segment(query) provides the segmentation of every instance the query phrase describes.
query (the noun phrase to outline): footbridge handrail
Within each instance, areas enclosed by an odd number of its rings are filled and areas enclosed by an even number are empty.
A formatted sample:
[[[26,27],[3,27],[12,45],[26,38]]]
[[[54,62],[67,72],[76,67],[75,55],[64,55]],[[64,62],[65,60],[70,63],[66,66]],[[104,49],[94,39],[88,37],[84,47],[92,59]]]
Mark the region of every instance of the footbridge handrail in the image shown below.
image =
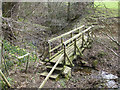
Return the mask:
[[[70,34],[84,27],[86,25],[83,25],[70,31],[61,35],[56,37],[49,40],[47,41],[50,42],[51,42],[55,40],[65,36]]]
[[[82,35],[82,34],[87,32],[94,26],[91,26],[89,27],[83,31],[73,37],[68,40],[62,43],[65,45],[70,42]]]
[[[51,55],[52,52],[57,49],[61,47],[64,49],[63,43],[65,45],[68,44],[69,42],[71,42],[77,38],[80,37],[81,35],[82,39],[84,39],[84,35],[83,34],[87,32],[90,32],[90,29],[95,26],[90,26],[88,28],[82,31],[81,32],[79,31],[79,33],[74,36],[72,35],[75,31],[79,30],[80,28],[83,28],[85,25],[82,25],[82,26],[77,28],[71,31],[68,32],[59,36],[49,40],[48,40],[48,44],[49,44],[49,50],[48,51],[49,51],[49,56],[50,58],[49,59],[51,59],[54,58],[54,57],[65,50],[58,51],[59,52],[54,55],[53,56]],[[61,38],[61,43],[53,48],[51,48],[51,42],[53,42],[55,40]],[[71,38],[66,41],[65,42],[63,37],[65,37],[67,35],[71,34]],[[88,33],[89,34],[89,33]],[[84,40],[83,40],[84,41]],[[72,45],[72,44],[71,45]],[[52,56],[52,57],[51,57]]]
[[[80,33],[80,29],[84,27],[86,25],[83,25],[70,31],[59,36],[52,39],[48,40],[49,48],[49,57],[52,55],[50,53],[62,46],[62,44],[64,41],[64,37],[67,35],[71,34],[71,37],[73,37],[73,33],[79,30]],[[54,48],[51,49],[51,42],[55,41],[56,40],[58,39],[61,39],[61,44],[60,44]]]

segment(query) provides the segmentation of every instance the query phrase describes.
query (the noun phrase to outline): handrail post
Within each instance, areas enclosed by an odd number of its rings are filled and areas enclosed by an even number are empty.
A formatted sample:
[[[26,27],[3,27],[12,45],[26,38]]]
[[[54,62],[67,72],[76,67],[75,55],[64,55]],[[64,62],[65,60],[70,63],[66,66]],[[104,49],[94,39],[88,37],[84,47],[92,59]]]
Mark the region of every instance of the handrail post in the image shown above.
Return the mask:
[[[71,33],[71,39],[73,37],[73,33]],[[72,42],[71,41],[71,43],[72,43]]]
[[[82,48],[84,45],[84,40],[85,42],[84,38],[84,34],[82,34]]]
[[[92,30],[91,35],[91,42],[93,41],[94,35],[93,37],[94,34]]]
[[[93,36],[94,34],[92,30],[91,37],[93,40]]]
[[[80,30],[79,28],[79,32],[80,34]]]
[[[48,42],[49,46],[49,59],[50,61],[51,54],[50,49],[51,51],[51,42]]]
[[[25,70],[27,74],[27,71],[29,64],[30,59],[30,55],[28,55],[26,66],[26,69]]]
[[[76,38],[74,41],[74,55],[76,55]]]
[[[64,44],[63,43],[64,47],[64,62],[63,62],[65,66],[66,62],[65,59],[66,61],[66,45]]]
[[[89,43],[90,37],[90,31],[88,31],[87,35],[88,34],[87,42],[88,41]]]
[[[61,37],[61,43],[63,44],[63,37]],[[62,50],[64,47],[62,44]]]
[[[73,33],[71,33],[71,37],[73,37]]]

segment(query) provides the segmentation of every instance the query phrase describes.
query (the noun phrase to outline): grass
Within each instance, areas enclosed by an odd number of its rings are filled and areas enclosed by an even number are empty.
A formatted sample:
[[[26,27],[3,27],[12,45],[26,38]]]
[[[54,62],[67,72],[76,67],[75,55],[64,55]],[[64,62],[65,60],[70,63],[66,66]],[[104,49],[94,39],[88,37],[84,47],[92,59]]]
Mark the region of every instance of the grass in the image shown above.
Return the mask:
[[[100,8],[104,8],[104,4],[107,8],[111,9],[118,10],[118,1],[113,1],[115,2],[96,2],[94,3],[95,7],[99,5]]]
[[[9,68],[15,65],[13,64],[16,63],[17,63],[17,66],[23,64],[21,63],[26,63],[26,61],[28,58],[27,57],[25,58],[19,59],[16,57],[21,56],[22,56],[28,53],[25,49],[23,49],[18,46],[11,45],[8,41],[4,40],[3,44],[4,42],[4,49],[5,51],[4,55],[7,66]],[[37,57],[35,53],[31,52],[30,57],[30,61],[33,61],[37,60]],[[30,43],[29,42],[29,46],[32,48],[37,48],[35,46]]]
[[[94,7],[97,7],[97,10],[101,11],[107,15],[107,14],[111,16],[112,17],[118,17],[118,9],[119,7],[118,6],[119,2],[117,1],[112,2],[114,1],[110,2],[94,2]],[[107,7],[107,12],[106,10]]]

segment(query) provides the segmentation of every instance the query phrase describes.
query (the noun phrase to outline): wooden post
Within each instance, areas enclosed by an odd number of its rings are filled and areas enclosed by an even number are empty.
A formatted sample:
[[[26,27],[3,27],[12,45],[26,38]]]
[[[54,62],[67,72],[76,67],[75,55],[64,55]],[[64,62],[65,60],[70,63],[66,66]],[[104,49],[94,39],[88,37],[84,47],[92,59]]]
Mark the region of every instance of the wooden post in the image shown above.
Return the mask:
[[[74,55],[76,55],[76,38],[74,41]]]
[[[80,30],[79,28],[79,32],[80,34]]]
[[[73,33],[71,33],[71,39],[73,37]]]
[[[93,30],[91,33],[91,37],[93,40]]]
[[[71,33],[71,39],[73,37],[73,33]],[[71,43],[73,42],[72,40]]]
[[[66,45],[62,44],[64,45],[64,62],[63,62],[65,66],[66,63],[65,59],[66,61]]]
[[[50,61],[51,54],[50,49],[51,51],[51,42],[48,42],[49,46],[49,51],[48,49],[49,55],[49,59]]]
[[[61,43],[63,44],[63,37],[61,37]],[[64,47],[62,44],[62,50]]]
[[[7,79],[4,75],[0,69],[0,73],[3,79],[6,83],[8,86],[8,87],[12,87],[11,86]]]
[[[28,55],[26,66],[25,72],[27,73],[27,70],[29,65],[30,55]]]
[[[94,34],[92,30],[91,35],[91,44],[93,42]]]
[[[89,42],[90,38],[90,31],[88,31],[88,37],[87,42]]]
[[[89,40],[89,42],[92,43],[92,38],[93,40],[92,33],[93,32],[89,32],[89,37],[90,35]]]
[[[0,1],[0,29],[1,27],[0,32],[0,69],[2,65],[2,43],[4,42],[2,42],[4,38],[3,37],[2,22],[2,1]]]
[[[4,53],[4,49],[3,40],[1,40],[1,44],[0,49],[1,50],[0,57],[0,63],[1,65],[0,66],[2,66]]]
[[[82,48],[84,45],[84,40],[85,42],[84,38],[84,34],[82,34]]]

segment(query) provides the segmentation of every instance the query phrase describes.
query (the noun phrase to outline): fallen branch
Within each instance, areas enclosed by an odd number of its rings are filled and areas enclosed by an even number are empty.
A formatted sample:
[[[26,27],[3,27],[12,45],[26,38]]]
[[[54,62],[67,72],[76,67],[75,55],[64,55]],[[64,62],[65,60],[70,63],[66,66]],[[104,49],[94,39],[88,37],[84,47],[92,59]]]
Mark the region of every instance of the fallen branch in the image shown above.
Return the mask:
[[[112,49],[108,47],[104,44],[103,43],[96,40],[96,42],[100,43],[101,44],[111,51],[118,57],[120,58],[120,56]]]
[[[120,46],[120,43],[112,37],[107,34],[103,32],[101,32],[105,35],[109,37],[108,38],[112,40],[114,42],[119,46]]]

